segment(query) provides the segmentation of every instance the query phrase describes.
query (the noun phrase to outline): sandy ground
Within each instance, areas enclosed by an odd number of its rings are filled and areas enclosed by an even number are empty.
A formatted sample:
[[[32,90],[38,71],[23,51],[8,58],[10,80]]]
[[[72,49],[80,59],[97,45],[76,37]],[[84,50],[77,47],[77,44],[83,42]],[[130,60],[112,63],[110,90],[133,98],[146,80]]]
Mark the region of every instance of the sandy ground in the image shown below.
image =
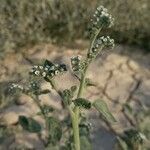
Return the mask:
[[[138,49],[119,45],[112,50],[108,50],[100,55],[90,67],[87,76],[99,86],[93,87],[89,87],[85,93],[84,91],[84,96],[92,101],[97,98],[100,98],[106,101],[110,109],[117,120],[117,123],[111,125],[111,130],[100,120],[97,112],[93,109],[88,115],[90,121],[93,125],[91,137],[93,144],[93,150],[107,150],[114,149],[114,144],[116,140],[113,131],[114,129],[116,133],[121,133],[125,129],[131,127],[134,122],[134,117],[131,121],[124,115],[123,111],[122,104],[127,103],[131,105],[135,111],[140,111],[140,105],[150,106],[150,54],[145,53],[143,50]],[[18,81],[24,82],[33,63],[39,62],[42,60],[46,59],[57,62],[65,62],[68,66],[70,68],[70,58],[71,57],[79,54],[84,56],[86,49],[86,44],[80,45],[75,48],[58,47],[50,44],[40,45],[36,46],[31,49],[24,50],[22,54],[9,54],[2,60],[0,60],[0,85],[1,99],[5,99],[4,88],[10,82]],[[9,103],[5,108],[1,108],[0,115],[1,120],[5,123],[6,126],[14,126],[18,121],[18,115],[25,115],[29,116],[36,113],[38,109],[33,103],[29,97],[23,95],[20,97],[20,101],[19,105]],[[1,146],[2,150],[6,149],[10,150],[14,148],[17,144],[24,144],[29,147],[41,150],[44,149],[43,143],[38,137],[37,135],[25,132],[21,133],[20,130],[11,137],[8,137]],[[64,75],[55,79],[60,89],[64,89],[69,86],[78,84],[78,81],[73,77],[70,69],[69,70],[69,72]],[[56,107],[62,113],[62,109],[59,96],[52,90],[52,94],[41,96],[43,103],[47,103],[52,105]],[[43,83],[43,88],[51,88],[49,84]],[[42,121],[39,117],[38,119],[43,123],[43,119]],[[78,50],[80,46],[81,50]]]

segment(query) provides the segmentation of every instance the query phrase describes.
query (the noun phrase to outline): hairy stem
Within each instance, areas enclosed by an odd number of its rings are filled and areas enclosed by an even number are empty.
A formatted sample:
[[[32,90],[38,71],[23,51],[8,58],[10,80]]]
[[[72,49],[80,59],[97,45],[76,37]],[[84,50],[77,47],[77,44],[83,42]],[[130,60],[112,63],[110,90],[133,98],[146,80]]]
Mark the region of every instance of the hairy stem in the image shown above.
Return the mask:
[[[79,115],[80,111],[79,113],[79,107],[75,106],[74,112],[74,116],[72,118],[72,125],[73,129],[74,139],[75,150],[80,150],[80,143],[79,128]],[[85,80],[86,72],[88,67],[86,67],[83,74],[82,75],[79,88],[77,96],[77,98],[81,97],[83,92]]]
[[[80,150],[80,138],[79,134],[80,136],[79,129],[79,116],[80,112],[79,107],[75,106],[74,111],[74,116],[72,118],[72,125],[73,129],[74,139],[75,150]],[[77,98],[80,98],[82,95],[84,87],[86,74],[89,64],[88,63],[84,70],[82,74],[79,88],[77,96]],[[96,33],[91,43],[91,45],[89,50],[90,52],[94,44],[97,37],[98,36],[101,29],[99,29]]]
[[[74,142],[75,150],[80,150],[80,144],[79,129],[79,109],[77,106],[74,113],[75,114],[71,116],[72,122],[73,134],[74,138]]]
[[[96,31],[98,32],[96,32],[90,45],[90,47],[88,51],[89,53],[91,51],[92,47],[93,47],[97,37],[98,37],[99,34],[102,28],[102,27],[98,30]]]
[[[80,138],[79,134],[80,136],[79,129],[79,117],[80,111],[78,106],[75,106],[73,111],[72,109],[69,105],[68,108],[71,118],[73,131],[74,141],[75,150],[80,150]],[[86,74],[89,64],[88,63],[84,70],[81,77],[79,88],[77,96],[77,98],[80,98],[82,95],[84,87]],[[97,37],[98,36],[101,29],[99,29],[96,33],[91,43],[89,51],[91,51],[92,48],[94,44]],[[61,93],[62,92],[58,90],[54,81],[55,80],[49,80],[52,86],[52,88],[54,88],[58,93],[61,97],[62,99]]]

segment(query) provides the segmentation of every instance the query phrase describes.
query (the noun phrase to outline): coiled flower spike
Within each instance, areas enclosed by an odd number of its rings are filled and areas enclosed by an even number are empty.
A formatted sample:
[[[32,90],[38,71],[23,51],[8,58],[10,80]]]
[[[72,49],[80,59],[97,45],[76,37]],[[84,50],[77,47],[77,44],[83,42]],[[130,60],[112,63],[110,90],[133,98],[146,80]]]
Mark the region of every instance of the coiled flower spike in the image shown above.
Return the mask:
[[[92,48],[91,47],[91,51],[88,52],[87,57],[90,59],[95,58],[98,54],[100,50],[100,47],[107,47],[111,48],[114,47],[114,39],[112,39],[108,36],[104,37],[106,36],[101,36],[103,37],[99,37],[98,40],[97,38]]]
[[[79,56],[75,56],[71,58],[71,62],[72,70],[75,72],[79,72],[83,71],[86,65],[86,62],[83,60],[81,60],[81,56],[77,55]]]
[[[107,9],[102,6],[99,6],[96,10],[94,14],[92,20],[91,18],[92,25],[93,27],[98,29],[102,27],[110,28],[113,24],[114,20],[114,18],[112,18],[111,14],[109,14]]]
[[[41,77],[46,78],[50,78],[48,79],[55,77],[53,76],[57,76],[57,75],[62,73],[66,71],[67,71],[66,65],[64,64],[54,64],[51,62],[47,60],[45,61],[43,66],[33,66],[33,67],[30,72],[30,74]]]

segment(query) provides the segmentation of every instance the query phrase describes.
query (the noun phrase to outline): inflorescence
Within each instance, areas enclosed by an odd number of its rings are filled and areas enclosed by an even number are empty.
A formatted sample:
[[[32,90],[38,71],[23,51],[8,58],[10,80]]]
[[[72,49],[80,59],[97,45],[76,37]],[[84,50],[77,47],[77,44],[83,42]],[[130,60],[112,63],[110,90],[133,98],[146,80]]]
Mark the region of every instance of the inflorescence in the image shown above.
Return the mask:
[[[66,71],[67,71],[66,65],[62,64],[54,64],[51,62],[47,60],[46,60],[44,64],[45,65],[33,66],[33,67],[30,72],[30,74],[37,76],[39,76],[50,79],[57,75],[62,73]]]
[[[57,89],[57,85],[55,83],[54,77],[63,73],[67,71],[67,68],[65,64],[59,64],[50,62],[52,61],[45,60],[44,64],[38,65],[33,66],[30,72],[30,75],[39,77],[50,83],[52,87],[59,95],[62,98],[64,106],[69,110],[71,116],[74,138],[74,145],[75,149],[80,149],[80,143],[76,138],[80,140],[80,136],[84,137],[89,136],[90,124],[87,123],[86,118],[82,114],[80,110],[83,109],[90,109],[94,106],[107,121],[111,120],[115,120],[114,118],[108,110],[107,105],[102,101],[97,100],[93,103],[86,99],[82,98],[82,93],[84,88],[91,85],[95,85],[91,81],[86,78],[86,72],[89,65],[100,52],[103,48],[108,47],[114,47],[114,40],[107,36],[100,36],[99,34],[102,28],[108,28],[112,26],[114,20],[110,14],[108,13],[107,9],[100,5],[95,12],[92,19],[91,34],[94,35],[91,39],[91,44],[89,49],[85,58],[81,58],[81,56],[75,56],[71,58],[71,65],[73,72],[73,74],[77,77],[80,82],[79,89],[78,86],[73,86],[69,89],[61,90]],[[40,109],[41,113],[45,120],[46,125],[46,129],[48,129],[47,140],[46,146],[51,144],[54,145],[56,141],[60,141],[62,132],[59,123],[56,119],[51,116],[49,116],[49,112],[51,112],[55,109],[39,102],[40,98],[38,96],[42,94],[46,94],[50,92],[48,89],[42,90],[41,85],[41,80],[37,80],[40,78],[35,78],[35,80],[31,80],[27,86],[24,85],[12,84],[10,88],[13,93],[20,91],[32,97],[32,98]],[[33,128],[37,127],[36,122],[32,122],[34,123]],[[71,137],[72,140],[72,135],[67,134]],[[52,133],[50,132],[54,129]],[[79,130],[78,128],[79,125]],[[52,130],[51,129],[52,126]]]
[[[24,86],[21,85],[16,83],[12,83],[9,87],[9,92],[16,94],[14,93],[18,92],[22,92],[28,94],[26,93],[35,92],[33,93],[40,91],[40,87],[39,83],[35,81],[31,81],[28,85]]]
[[[77,55],[79,56],[75,56],[71,58],[71,62],[72,70],[75,72],[82,72],[80,71],[84,70],[86,63],[85,61],[81,59],[81,56]]]
[[[114,39],[112,39],[108,36],[104,37],[106,36],[101,36],[103,37],[99,37],[98,40],[97,38],[93,46],[89,52],[88,51],[87,57],[90,59],[95,58],[98,54],[100,51],[101,46],[102,48],[107,47],[111,48],[114,47]]]
[[[109,14],[107,9],[102,6],[99,6],[96,10],[94,14],[92,20],[91,18],[92,26],[93,27],[97,29],[101,29],[99,28],[104,27],[110,28],[113,24],[114,20],[114,18],[112,18],[111,14]]]
[[[18,84],[14,83],[13,82],[9,88],[10,91],[18,90],[19,91],[23,91],[24,89],[24,87]]]

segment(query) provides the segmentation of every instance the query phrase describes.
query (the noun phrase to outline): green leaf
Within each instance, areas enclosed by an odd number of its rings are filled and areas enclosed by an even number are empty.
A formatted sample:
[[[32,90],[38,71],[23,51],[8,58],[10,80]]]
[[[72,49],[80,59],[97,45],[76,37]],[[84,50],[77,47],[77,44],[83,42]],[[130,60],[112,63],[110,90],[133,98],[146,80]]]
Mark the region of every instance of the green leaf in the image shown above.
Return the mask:
[[[38,114],[36,115],[41,115],[39,116],[43,115],[43,112],[45,115],[49,115],[49,113],[51,113],[55,110],[52,106],[48,105],[42,105],[41,107],[42,109],[42,113],[41,111],[36,113]]]
[[[51,62],[52,61],[47,60],[45,60],[44,65],[44,67],[48,66],[51,67],[55,65]]]
[[[88,86],[95,86],[97,85],[88,78],[86,78],[85,81],[85,85]]]
[[[39,123],[33,119],[32,118],[28,118],[25,116],[19,116],[19,123],[23,128],[24,129],[30,132],[37,133],[41,131],[41,127]]]
[[[54,144],[58,142],[58,140],[59,142],[62,136],[62,129],[61,124],[56,118],[52,117],[48,117],[47,119],[49,134],[49,139],[50,143]]]
[[[51,81],[48,77],[44,77],[45,81],[47,82],[51,82]]]
[[[127,146],[126,142],[119,137],[117,137],[117,141],[118,143],[119,149],[124,150],[128,150],[128,146]]]
[[[124,133],[124,134],[126,138],[132,146],[134,144],[136,143],[137,144],[143,144],[143,143],[146,138],[144,134],[143,134],[139,131],[135,129],[127,129],[129,130],[125,130]]]
[[[84,149],[88,150],[92,150],[92,146],[90,141],[88,137],[86,136],[82,136],[80,137],[80,141],[81,145],[80,143],[81,147],[81,150],[86,150]]]
[[[93,105],[99,112],[103,119],[104,119],[109,122],[116,122],[115,118],[114,117],[110,112],[106,103],[102,100],[98,100],[100,99],[96,100],[93,104]]]
[[[60,150],[59,145],[57,145],[49,144],[49,146],[48,144],[44,150]]]
[[[70,90],[66,89],[63,91],[62,91],[61,95],[63,99],[63,101],[66,106],[71,104],[71,100],[73,97],[72,92]]]
[[[124,110],[129,113],[132,114],[133,111],[130,105],[126,103],[123,105]]]
[[[41,91],[40,90],[39,95],[46,94],[50,93],[51,91],[47,89]]]
[[[90,109],[91,107],[91,102],[90,102],[87,100],[83,98],[77,98],[79,99],[75,99],[74,102],[75,106],[81,107],[86,109]]]
[[[54,111],[54,108],[52,106],[48,105],[43,105],[42,107],[44,115],[45,114],[49,114],[49,113]]]
[[[77,90],[77,86],[74,85],[74,87],[73,85],[70,89],[73,95],[74,95],[74,94],[76,91]]]
[[[84,123],[85,124],[79,124],[80,136],[89,136],[90,132],[90,128],[88,124]]]

